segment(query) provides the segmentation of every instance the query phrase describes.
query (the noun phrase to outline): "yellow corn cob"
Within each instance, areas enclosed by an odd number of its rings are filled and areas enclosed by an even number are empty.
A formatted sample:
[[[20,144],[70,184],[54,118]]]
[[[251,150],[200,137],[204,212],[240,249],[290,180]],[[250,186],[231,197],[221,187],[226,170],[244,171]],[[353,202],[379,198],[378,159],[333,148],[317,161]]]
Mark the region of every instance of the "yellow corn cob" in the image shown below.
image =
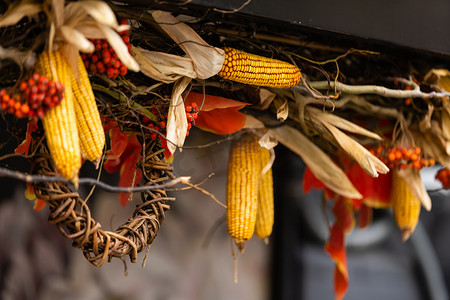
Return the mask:
[[[270,168],[262,177],[259,182],[259,192],[257,213],[255,227],[255,234],[261,239],[265,239],[266,244],[268,242],[268,238],[272,232],[273,225],[274,221],[274,203],[273,186],[272,169]],[[262,169],[267,165],[270,159],[270,151],[262,147],[261,152],[261,157],[260,161]]]
[[[97,164],[100,161],[105,143],[105,136],[99,112],[96,103],[94,94],[83,62],[80,56],[78,58],[78,65],[79,81],[71,71],[71,83],[75,99],[74,104],[81,149],[83,156]]]
[[[224,78],[246,84],[279,88],[286,88],[294,86],[300,81],[301,75],[300,70],[295,66],[289,63],[282,61],[251,54],[231,48],[224,48],[225,52],[225,60],[221,70],[218,75]]]
[[[255,227],[258,197],[257,185],[259,176],[261,171],[261,164],[258,160],[260,159],[260,147],[258,143],[258,137],[252,133],[246,133],[238,141],[234,142],[231,148],[228,169],[227,194],[227,225],[229,234],[235,241],[239,249],[243,251],[245,246],[245,242],[252,237]]]
[[[408,185],[403,178],[398,175],[396,171],[393,171],[392,178],[392,188],[391,197],[393,205],[393,211],[395,220],[398,226],[402,232],[402,240],[406,241],[415,229],[418,222],[421,206],[420,201],[414,197]]]
[[[70,81],[70,69],[60,51],[44,51],[39,57],[36,63],[36,72],[46,76],[51,80],[61,82],[65,88],[64,97],[60,104],[48,110],[42,119],[44,129],[48,146],[57,170],[62,176],[71,181],[76,185],[78,181],[78,174],[81,164],[80,148],[75,116],[73,94]]]

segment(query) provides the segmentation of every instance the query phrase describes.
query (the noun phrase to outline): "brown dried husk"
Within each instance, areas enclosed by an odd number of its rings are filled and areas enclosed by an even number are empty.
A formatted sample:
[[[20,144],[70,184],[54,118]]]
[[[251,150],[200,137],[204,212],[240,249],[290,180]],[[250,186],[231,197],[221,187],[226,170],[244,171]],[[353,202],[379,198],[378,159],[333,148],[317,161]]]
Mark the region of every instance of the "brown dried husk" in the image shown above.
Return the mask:
[[[128,255],[134,264],[137,260],[137,254],[142,251],[153,242],[165,217],[165,212],[171,208],[168,202],[176,199],[168,197],[165,190],[155,190],[141,193],[142,202],[137,205],[131,217],[114,231],[103,230],[101,224],[93,218],[90,208],[77,192],[71,190],[67,184],[52,182],[42,182],[33,184],[37,198],[45,201],[50,208],[49,223],[55,224],[63,236],[73,241],[72,246],[81,249],[87,260],[92,264],[99,267],[114,257],[120,258]],[[157,146],[157,142],[153,141],[146,144],[144,169],[146,181],[146,185],[159,184],[174,178],[171,165],[164,161],[163,149]],[[31,173],[49,176],[57,175],[47,147],[42,140],[35,140],[32,145],[36,154],[31,157]]]

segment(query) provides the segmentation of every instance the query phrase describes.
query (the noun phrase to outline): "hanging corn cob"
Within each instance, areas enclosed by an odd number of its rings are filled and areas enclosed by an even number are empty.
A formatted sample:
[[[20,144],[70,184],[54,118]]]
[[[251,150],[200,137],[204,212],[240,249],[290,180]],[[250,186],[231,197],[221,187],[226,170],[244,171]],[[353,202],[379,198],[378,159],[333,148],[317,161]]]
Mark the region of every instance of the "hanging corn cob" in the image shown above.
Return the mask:
[[[268,238],[272,232],[273,225],[274,221],[274,203],[273,186],[272,169],[270,168],[261,178],[260,176],[259,187],[258,204],[256,220],[255,227],[255,233],[260,239],[264,239],[267,244]],[[261,159],[260,157],[261,169],[263,169],[269,163],[270,159],[270,151],[264,148],[261,148]]]
[[[402,240],[406,241],[415,229],[418,222],[421,206],[420,201],[414,197],[408,185],[402,177],[395,171],[393,171],[392,178],[392,188],[391,197],[393,205],[393,211],[395,220],[398,226],[402,232]]]
[[[71,83],[75,99],[74,103],[77,122],[77,126],[80,140],[80,145],[82,153],[88,160],[98,163],[100,161],[105,143],[105,135],[93,92],[85,66],[80,56],[78,58],[78,67],[79,79],[75,78],[74,74],[70,71],[71,77]]]
[[[73,95],[70,78],[70,69],[60,51],[44,51],[39,57],[36,63],[36,72],[46,76],[51,80],[58,81],[65,86],[64,97],[60,104],[47,111],[42,120],[48,146],[57,171],[64,177],[77,185],[78,177],[78,172],[81,165],[81,159],[79,141],[73,100]]]
[[[301,75],[300,70],[295,66],[289,63],[282,61],[251,54],[231,48],[224,48],[225,52],[225,60],[221,70],[218,75],[224,78],[246,84],[264,86],[278,88],[286,88],[294,86],[300,81]]]
[[[261,148],[258,143],[258,137],[252,133],[245,133],[238,141],[234,142],[231,148],[228,167],[227,194],[227,225],[229,234],[235,241],[239,249],[243,251],[245,246],[245,242],[252,237],[255,227],[258,199],[257,185],[261,170],[260,155]]]

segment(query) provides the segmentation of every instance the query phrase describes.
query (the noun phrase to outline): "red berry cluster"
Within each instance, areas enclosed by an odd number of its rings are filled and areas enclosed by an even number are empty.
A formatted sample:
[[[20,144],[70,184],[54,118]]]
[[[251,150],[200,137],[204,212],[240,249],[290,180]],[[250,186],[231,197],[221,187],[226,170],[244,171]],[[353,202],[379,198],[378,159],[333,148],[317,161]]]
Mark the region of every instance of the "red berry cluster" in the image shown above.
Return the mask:
[[[141,120],[144,125],[149,128],[150,136],[153,140],[157,138],[159,132],[164,135],[166,134],[167,113],[163,114],[161,111],[156,108],[153,108],[149,111],[153,114],[158,117],[159,122],[155,122],[150,119],[147,116],[143,115]],[[196,103],[192,103],[185,107],[187,120],[188,120],[188,128],[186,134],[188,137],[189,132],[193,125],[195,125],[195,120],[197,119],[199,110]]]
[[[189,131],[192,127],[192,125],[195,125],[195,120],[197,119],[199,111],[197,104],[198,103],[192,102],[191,104],[186,106],[185,108],[186,112],[186,116],[188,121],[188,128],[186,133],[187,137],[189,135]]]
[[[151,119],[144,115],[142,118],[142,123],[146,126],[151,129],[150,132],[150,136],[152,139],[156,139],[158,135],[157,131],[158,132],[159,132],[164,135],[165,135],[166,124],[167,116],[167,112],[166,114],[162,114],[157,108],[153,108],[149,111],[151,111],[151,113],[158,117],[159,120],[162,120],[157,123],[151,120]]]
[[[394,148],[389,147],[385,147],[381,145],[375,149],[371,149],[370,152],[378,157],[391,169],[395,168],[404,169],[408,168],[412,169],[414,168],[419,170],[423,167],[427,167],[431,166],[435,164],[434,158],[428,158],[424,157],[420,148],[418,147],[409,148],[398,146]]]
[[[32,117],[36,119],[42,118],[49,109],[59,104],[63,98],[64,94],[64,86],[59,82],[50,81],[46,76],[35,73],[27,80],[20,83],[19,87],[20,91],[20,95],[18,94],[11,96],[4,90],[0,91],[0,100],[2,109],[6,112],[14,114],[17,118],[28,117]]]
[[[435,178],[441,182],[444,189],[449,189],[450,187],[450,170],[445,168],[443,168],[438,171],[435,177]]]
[[[24,101],[29,105],[30,111],[29,116],[32,116],[34,118],[42,118],[46,112],[51,108],[59,105],[62,100],[64,96],[64,92],[65,88],[61,83],[49,80],[46,76],[35,73],[26,81],[22,82],[19,87],[22,93],[21,96]]]
[[[97,73],[106,74],[110,78],[115,79],[119,74],[123,76],[127,74],[127,68],[119,59],[113,48],[108,44],[107,40],[103,39],[92,39],[91,41],[95,47],[95,52],[88,54],[82,54],[81,56],[84,62],[86,69],[93,74]],[[125,43],[129,51],[131,48],[129,30],[126,30],[119,33],[124,43]],[[126,19],[121,21],[121,24],[127,24],[128,21]]]

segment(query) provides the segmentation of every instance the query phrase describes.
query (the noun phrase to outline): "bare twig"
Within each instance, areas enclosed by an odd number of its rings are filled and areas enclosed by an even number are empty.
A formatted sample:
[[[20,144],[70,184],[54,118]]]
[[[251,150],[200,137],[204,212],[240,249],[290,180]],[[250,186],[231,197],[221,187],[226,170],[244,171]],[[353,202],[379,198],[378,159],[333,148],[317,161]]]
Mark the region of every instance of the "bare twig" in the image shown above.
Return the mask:
[[[235,9],[229,10],[223,10],[215,8],[212,10],[222,13],[232,13],[239,12],[241,10],[251,2],[251,0],[248,0],[239,7]]]
[[[390,89],[382,86],[372,85],[350,85],[344,84],[340,82],[317,81],[315,82],[308,82],[309,86],[321,90],[328,89],[330,88],[335,89],[339,92],[351,94],[374,94],[379,95],[384,97],[399,98],[421,98],[426,99],[448,97],[450,96],[450,92],[433,92],[427,93],[423,92],[418,89],[410,90],[404,90]]]
[[[150,185],[135,187],[119,187],[110,185],[106,183],[93,178],[79,178],[78,184],[88,184],[97,186],[102,189],[109,192],[120,193],[125,193],[142,192],[152,190],[166,189],[180,183],[185,184],[190,184],[189,179],[190,181],[190,176],[182,176],[167,182],[163,184],[155,185]],[[4,176],[20,180],[28,183],[43,182],[52,182],[71,183],[68,180],[59,176],[32,175],[23,173],[18,171],[14,171],[4,168],[0,168],[0,177]]]

